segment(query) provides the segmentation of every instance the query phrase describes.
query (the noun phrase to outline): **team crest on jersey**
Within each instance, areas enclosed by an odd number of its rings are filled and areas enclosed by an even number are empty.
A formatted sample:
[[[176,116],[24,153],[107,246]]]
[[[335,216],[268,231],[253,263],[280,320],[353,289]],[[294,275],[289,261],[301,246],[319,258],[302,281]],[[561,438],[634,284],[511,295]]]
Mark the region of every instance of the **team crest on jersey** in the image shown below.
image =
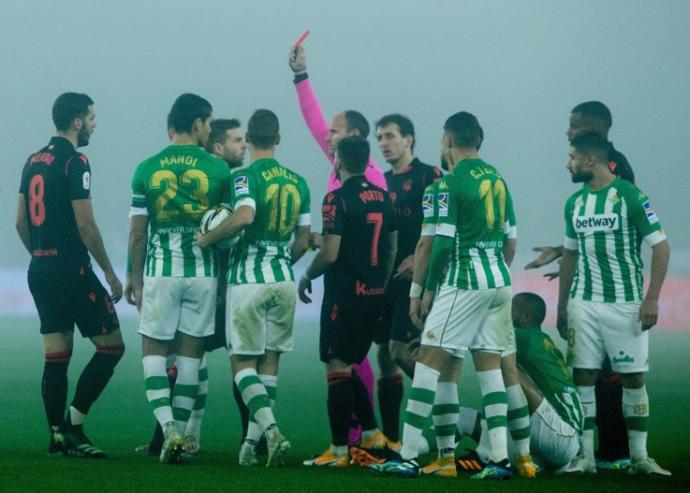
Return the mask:
[[[647,198],[642,204],[642,206],[645,211],[647,217],[650,224],[654,224],[659,222],[657,217],[655,213],[651,207],[649,200]]]
[[[410,191],[412,188],[412,181],[409,179],[404,182],[402,187],[404,191]]]
[[[433,211],[432,194],[424,194],[423,197],[422,203],[423,213],[424,217],[432,217],[433,215]]]
[[[236,195],[241,195],[249,193],[249,178],[245,176],[239,176],[234,178],[234,190]]]
[[[448,192],[443,192],[438,194],[437,198],[438,204],[438,217],[448,217]]]
[[[606,232],[619,230],[620,226],[619,216],[616,214],[594,214],[590,215],[577,216],[573,218],[573,222],[574,228],[577,233],[583,233]]]
[[[618,203],[621,199],[619,195],[616,193],[615,193],[608,198],[609,201],[614,204]]]

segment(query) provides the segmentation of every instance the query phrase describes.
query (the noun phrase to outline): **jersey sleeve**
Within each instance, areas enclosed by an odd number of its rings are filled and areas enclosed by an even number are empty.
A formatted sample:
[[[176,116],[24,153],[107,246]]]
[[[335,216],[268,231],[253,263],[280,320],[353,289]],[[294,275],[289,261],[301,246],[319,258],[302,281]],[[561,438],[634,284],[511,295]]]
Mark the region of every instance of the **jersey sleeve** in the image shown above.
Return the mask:
[[[435,211],[437,215],[436,230],[434,235],[454,238],[456,232],[457,218],[457,210],[455,196],[449,188],[443,183],[439,187],[436,196],[436,206]]]
[[[77,200],[90,198],[91,180],[91,173],[90,164],[86,155],[81,154],[77,154],[66,164],[66,172],[68,187],[69,200]]]
[[[641,235],[646,243],[651,247],[665,240],[666,237],[658,218],[651,206],[648,196],[637,188],[632,193],[638,192],[631,198],[629,211],[630,217],[632,223]]]
[[[564,210],[565,228],[565,234],[564,238],[563,247],[569,250],[577,250],[578,248],[577,239],[575,231],[573,227],[572,220],[573,213],[574,209],[574,197],[571,197],[566,203]]]
[[[140,215],[147,216],[148,214],[144,181],[142,177],[141,166],[139,166],[135,172],[131,183],[132,193],[132,197],[129,215],[131,217]]]
[[[342,235],[344,218],[343,219],[344,209],[341,198],[335,193],[328,193],[325,197],[322,204],[322,235]]]
[[[506,221],[504,227],[504,235],[506,239],[517,239],[517,225],[516,216],[512,199],[512,195],[510,193],[508,189],[506,189],[506,206],[505,217]]]
[[[421,236],[434,236],[436,231],[436,223],[437,217],[435,211],[435,206],[436,186],[433,184],[426,187],[423,194],[421,206],[423,215],[422,224]]]
[[[301,179],[300,182],[300,191],[301,199],[298,218],[297,226],[311,226],[311,202],[310,191],[308,185],[305,180]]]
[[[24,195],[28,195],[28,177],[30,165],[31,157],[29,157],[25,163],[23,167],[21,177],[20,184],[18,192]]]
[[[246,170],[240,170],[232,175],[231,186],[231,202],[232,206],[235,211],[240,207],[247,206],[256,211],[256,196],[258,183],[256,183],[256,178]]]

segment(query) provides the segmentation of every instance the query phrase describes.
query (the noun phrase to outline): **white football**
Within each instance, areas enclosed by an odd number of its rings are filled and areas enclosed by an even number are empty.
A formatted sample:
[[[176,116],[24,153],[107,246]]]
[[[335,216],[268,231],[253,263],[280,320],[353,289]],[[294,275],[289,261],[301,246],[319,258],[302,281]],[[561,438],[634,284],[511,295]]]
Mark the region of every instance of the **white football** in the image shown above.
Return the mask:
[[[207,210],[202,217],[200,224],[200,231],[204,234],[213,230],[219,226],[224,220],[232,214],[232,209],[226,206],[221,205],[214,208]],[[241,235],[236,235],[234,237],[217,242],[214,246],[220,249],[228,249],[235,245],[239,240]]]

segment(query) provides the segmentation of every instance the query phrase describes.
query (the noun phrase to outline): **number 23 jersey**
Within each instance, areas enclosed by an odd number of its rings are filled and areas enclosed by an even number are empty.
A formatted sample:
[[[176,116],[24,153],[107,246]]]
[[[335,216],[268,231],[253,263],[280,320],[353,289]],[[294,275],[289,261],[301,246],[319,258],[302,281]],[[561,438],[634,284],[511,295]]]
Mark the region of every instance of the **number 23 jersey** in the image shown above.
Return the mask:
[[[147,215],[151,224],[145,272],[147,276],[182,277],[212,277],[217,275],[216,259],[212,248],[201,249],[196,242],[196,236],[201,218],[206,211],[223,203],[229,203],[229,197],[231,174],[225,162],[195,145],[170,145],[159,153],[143,162],[137,167],[132,182],[132,204],[129,216]]]

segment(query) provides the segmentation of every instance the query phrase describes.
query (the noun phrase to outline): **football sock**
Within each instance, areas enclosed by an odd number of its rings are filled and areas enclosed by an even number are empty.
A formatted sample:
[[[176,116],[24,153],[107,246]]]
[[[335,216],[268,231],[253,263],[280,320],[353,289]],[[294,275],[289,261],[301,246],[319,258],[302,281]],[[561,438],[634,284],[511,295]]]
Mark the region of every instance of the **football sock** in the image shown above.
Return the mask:
[[[459,404],[457,383],[445,381],[447,382],[438,382],[436,394],[432,410],[432,418],[436,437],[436,441],[439,457],[445,457],[454,456],[455,444],[455,431],[459,413]]]
[[[597,431],[597,459],[612,461],[630,457],[627,429],[622,410],[622,398],[623,388],[621,379],[619,374],[612,372],[604,366],[595,384],[595,394],[597,405],[596,427]]]
[[[274,407],[277,394],[277,376],[264,374],[259,375],[259,377],[266,390],[271,409]],[[245,438],[253,445],[257,444],[261,438],[263,431],[259,425],[253,418],[249,418]]]
[[[490,457],[492,461],[498,463],[508,458],[507,447],[507,396],[500,369],[484,371],[477,371],[482,397],[482,401],[484,413],[487,423],[487,429],[489,440],[491,447],[491,453]]]
[[[353,411],[353,372],[349,371],[341,371],[327,374],[328,388],[327,406],[332,438],[332,445],[336,447],[348,446],[348,433],[350,417]]]
[[[242,438],[244,439],[247,435],[248,426],[249,420],[249,410],[243,400],[240,392],[235,381],[233,381],[233,396],[238,408],[240,415],[242,427]]]
[[[474,433],[476,428],[477,420],[479,413],[474,409],[466,407],[460,407],[458,419],[456,427],[459,437],[468,436],[478,441],[478,437],[474,437]]]
[[[403,459],[407,460],[416,459],[419,454],[418,447],[421,438],[428,418],[431,413],[435,397],[439,375],[438,371],[420,363],[416,363],[412,385],[407,402],[403,426],[403,445],[400,453]]]
[[[508,411],[507,415],[508,421],[508,427],[518,456],[530,455],[530,419],[528,405],[525,395],[520,385],[516,384],[506,388],[508,403]]]
[[[250,418],[253,418],[263,431],[276,424],[275,418],[271,409],[267,391],[257,374],[256,369],[252,368],[246,368],[237,372],[234,378],[243,399],[249,410]]]
[[[46,415],[49,426],[56,427],[63,422],[68,391],[67,373],[69,362],[73,351],[66,351],[61,352],[45,353],[44,371],[43,372],[41,390]]]
[[[642,386],[641,388],[623,388],[623,413],[627,427],[630,455],[631,461],[638,461],[647,458],[647,447],[646,449],[649,409],[649,402],[646,387]]]
[[[384,435],[390,440],[395,442],[399,441],[400,437],[399,429],[400,427],[399,419],[400,415],[400,409],[403,397],[403,381],[402,374],[398,373],[396,375],[384,377],[378,380],[378,399],[382,425]]]
[[[199,440],[201,433],[201,428],[205,412],[208,390],[208,372],[206,355],[205,353],[201,360],[199,368],[198,391],[192,411],[186,427],[185,436],[191,436]]]
[[[68,412],[69,420],[69,424],[73,426],[82,426],[84,423],[86,415],[78,410],[74,406],[70,406]]]
[[[172,391],[172,405],[173,415],[178,431],[183,434],[186,430],[186,426],[194,407],[199,388],[199,381],[200,359],[178,355],[176,360],[177,372],[177,378]]]
[[[173,421],[173,416],[170,398],[171,392],[169,380],[166,370],[166,357],[158,355],[150,355],[142,357],[144,371],[146,396],[152,408],[154,414],[160,426],[164,426],[168,423]]]
[[[596,416],[596,407],[595,390],[594,386],[575,386],[584,410],[584,429],[582,437],[581,452],[584,457],[590,460],[594,461],[594,432]]]
[[[113,374],[115,367],[120,360],[125,351],[125,347],[123,343],[97,347],[94,355],[84,369],[78,381],[74,397],[71,405],[83,414],[87,414],[91,406],[97,399],[105,388]]]
[[[418,439],[417,452],[419,456],[423,455],[429,452],[434,450],[436,446],[436,436],[435,431],[433,426],[426,426],[422,431],[422,435]]]
[[[363,430],[363,438],[369,438],[364,434],[371,431],[377,432],[378,428],[373,409],[366,386],[356,372],[351,372],[352,378],[352,408]]]

